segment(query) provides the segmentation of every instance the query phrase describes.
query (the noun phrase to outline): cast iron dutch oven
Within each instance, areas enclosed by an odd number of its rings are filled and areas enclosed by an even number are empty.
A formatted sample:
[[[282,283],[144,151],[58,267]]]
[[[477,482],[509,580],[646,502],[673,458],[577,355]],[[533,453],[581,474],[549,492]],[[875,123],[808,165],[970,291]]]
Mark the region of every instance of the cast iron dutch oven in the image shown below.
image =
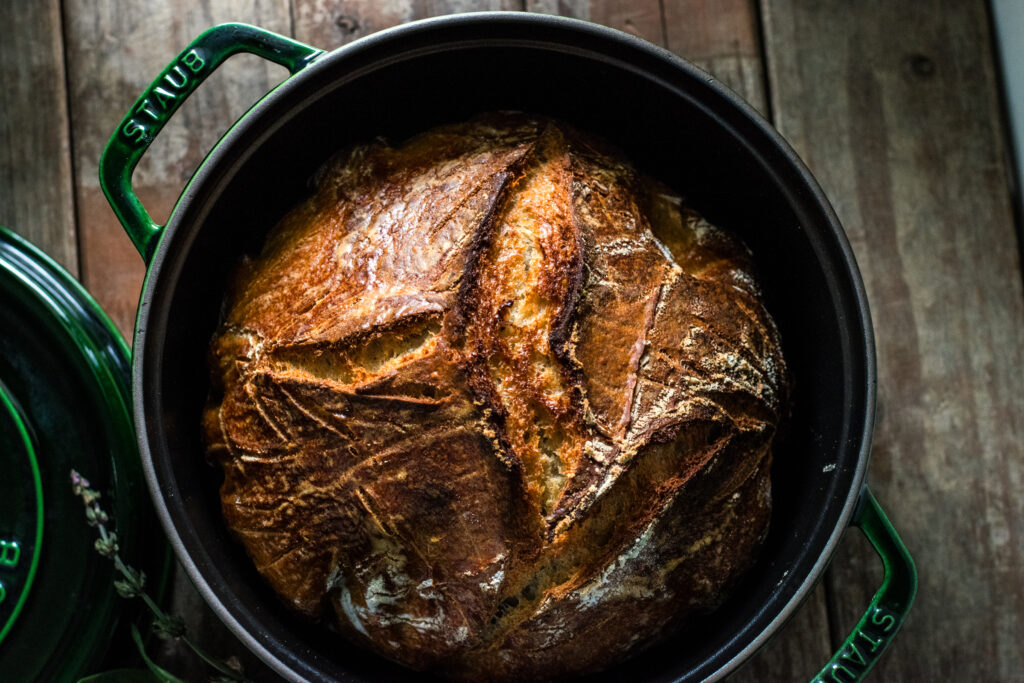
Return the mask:
[[[204,462],[200,417],[208,387],[207,353],[228,276],[243,253],[257,253],[268,229],[309,191],[307,181],[317,167],[339,148],[382,135],[393,141],[488,110],[518,110],[554,116],[615,143],[643,170],[684,194],[708,219],[739,234],[753,252],[795,382],[794,410],[787,438],[773,465],[774,509],[770,534],[759,562],[728,602],[696,630],[684,633],[601,676],[655,681],[717,679],[733,671],[778,631],[822,575],[845,529],[857,525],[877,549],[885,565],[885,581],[852,634],[819,675],[820,680],[853,681],[866,673],[903,622],[917,587],[912,561],[864,483],[871,441],[876,384],[873,338],[863,286],[848,242],[822,191],[787,144],[751,107],[707,74],[659,47],[619,32],[575,20],[514,13],[485,13],[428,20],[387,30],[326,53],[249,25],[215,26],[197,38],[161,73],[117,128],[101,160],[101,181],[107,198],[149,267],[135,327],[133,371],[134,412],[141,454],[154,502],[178,557],[207,602],[244,643],[284,677],[294,680],[422,680],[421,676],[347,645],[327,629],[295,618],[274,598],[220,519],[217,475]],[[130,187],[133,169],[161,128],[185,98],[226,58],[238,52],[253,53],[287,67],[292,76],[256,104],[219,142],[187,185],[166,225],[155,225]]]

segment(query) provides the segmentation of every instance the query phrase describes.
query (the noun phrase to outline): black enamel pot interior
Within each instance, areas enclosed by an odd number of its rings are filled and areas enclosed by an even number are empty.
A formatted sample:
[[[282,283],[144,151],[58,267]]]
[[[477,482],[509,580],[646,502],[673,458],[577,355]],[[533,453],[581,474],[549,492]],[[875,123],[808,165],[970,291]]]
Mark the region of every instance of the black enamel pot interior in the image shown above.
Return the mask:
[[[794,409],[786,441],[777,454],[773,470],[774,506],[770,536],[758,563],[722,609],[693,629],[599,677],[610,680],[700,680],[732,672],[782,626],[820,577],[852,515],[861,489],[869,450],[875,387],[872,333],[861,282],[845,236],[819,187],[783,140],[740,99],[705,74],[664,51],[620,33],[579,22],[529,15],[485,14],[430,20],[382,32],[311,60],[262,101],[219,143],[190,183],[153,250],[136,329],[134,368],[135,416],[143,458],[159,512],[180,560],[209,604],[248,646],[286,678],[321,680],[420,680],[424,678],[347,644],[323,627],[301,621],[280,605],[222,523],[217,495],[218,475],[204,460],[199,421],[209,382],[206,355],[228,275],[243,253],[255,253],[274,222],[308,192],[308,178],[330,154],[351,143],[384,136],[395,142],[439,124],[461,120],[489,110],[519,110],[553,116],[614,143],[644,171],[674,187],[713,222],[741,236],[755,255],[770,312],[778,323],[795,384]]]

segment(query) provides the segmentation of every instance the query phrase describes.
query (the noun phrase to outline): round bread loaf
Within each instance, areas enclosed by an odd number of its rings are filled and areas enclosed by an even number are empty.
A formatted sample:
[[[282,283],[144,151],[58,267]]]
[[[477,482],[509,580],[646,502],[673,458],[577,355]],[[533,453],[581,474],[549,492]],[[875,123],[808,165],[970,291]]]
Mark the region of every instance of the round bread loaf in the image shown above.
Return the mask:
[[[212,388],[204,419],[209,457],[223,468],[222,515],[265,579],[290,607],[314,618],[328,612],[347,637],[407,666],[468,680],[551,678],[598,669],[664,637],[696,613],[713,608],[755,557],[770,522],[770,451],[788,392],[778,334],[760,300],[746,249],[684,206],[666,187],[639,175],[613,149],[555,121],[516,114],[495,114],[429,131],[396,148],[379,141],[343,152],[320,171],[311,197],[280,220],[259,255],[242,263],[211,349]]]

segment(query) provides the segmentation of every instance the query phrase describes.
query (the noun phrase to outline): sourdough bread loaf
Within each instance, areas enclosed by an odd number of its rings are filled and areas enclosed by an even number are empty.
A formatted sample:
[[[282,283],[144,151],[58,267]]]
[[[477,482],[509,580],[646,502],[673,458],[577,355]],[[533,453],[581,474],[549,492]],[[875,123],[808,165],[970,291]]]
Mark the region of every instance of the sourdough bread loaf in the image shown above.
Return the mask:
[[[555,121],[515,114],[494,114],[427,132],[396,148],[378,141],[342,152],[317,174],[314,193],[279,222],[259,255],[240,265],[211,354],[212,388],[204,419],[209,457],[223,469],[223,517],[272,588],[291,608],[311,617],[327,616],[350,638],[398,662],[465,680],[549,678],[595,670],[637,651],[714,606],[755,558],[769,523],[771,445],[786,402],[786,374],[778,334],[761,301],[747,251],[603,144]]]

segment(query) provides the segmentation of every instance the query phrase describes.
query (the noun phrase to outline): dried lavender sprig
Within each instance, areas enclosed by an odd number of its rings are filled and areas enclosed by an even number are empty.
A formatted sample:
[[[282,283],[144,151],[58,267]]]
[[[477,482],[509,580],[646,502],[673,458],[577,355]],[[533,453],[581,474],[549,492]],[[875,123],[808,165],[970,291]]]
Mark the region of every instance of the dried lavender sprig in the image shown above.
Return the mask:
[[[116,533],[105,528],[110,516],[99,505],[100,493],[90,488],[90,482],[72,468],[70,475],[73,493],[82,499],[85,506],[87,523],[98,529],[100,537],[95,541],[95,548],[99,554],[112,560],[117,570],[124,578],[113,582],[118,593],[123,598],[141,598],[154,615],[153,629],[161,638],[177,638],[205,662],[223,675],[217,679],[249,683],[242,670],[237,658],[232,657],[230,662],[220,660],[207,653],[189,638],[183,620],[179,617],[167,614],[145,591],[145,574],[126,564],[120,556]]]

